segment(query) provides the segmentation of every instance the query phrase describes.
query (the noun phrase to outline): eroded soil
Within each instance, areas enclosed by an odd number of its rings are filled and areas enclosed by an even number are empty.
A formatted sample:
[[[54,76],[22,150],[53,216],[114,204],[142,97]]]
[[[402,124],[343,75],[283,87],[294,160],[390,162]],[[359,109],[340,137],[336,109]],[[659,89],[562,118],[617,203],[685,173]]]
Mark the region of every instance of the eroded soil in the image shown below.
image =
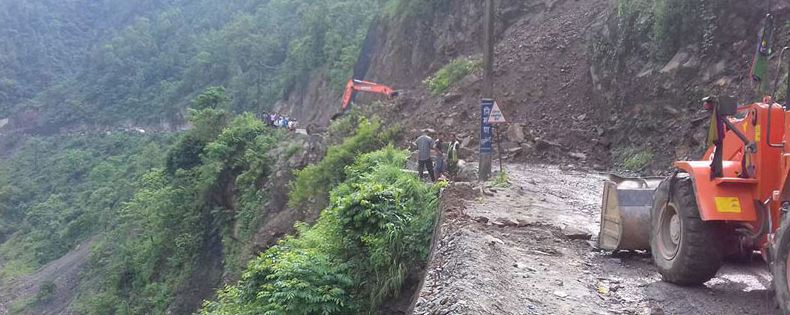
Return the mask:
[[[88,261],[93,240],[87,240],[62,257],[49,263],[33,274],[12,280],[7,283],[0,282],[0,315],[15,313],[15,309],[26,305],[24,314],[72,314],[68,307],[75,297],[77,288],[79,284],[80,274]],[[53,286],[52,293],[45,296],[39,295],[42,285],[47,283]]]
[[[648,253],[622,253],[615,255],[595,249],[593,240],[583,240],[588,236],[597,237],[603,175],[585,172],[562,170],[554,166],[524,165],[508,165],[511,187],[495,189],[495,193],[484,193],[471,184],[456,184],[447,190],[443,198],[444,219],[441,234],[428,268],[426,278],[415,307],[415,314],[777,314],[770,283],[770,275],[762,262],[744,265],[726,264],[717,276],[703,286],[687,288],[662,282]]]

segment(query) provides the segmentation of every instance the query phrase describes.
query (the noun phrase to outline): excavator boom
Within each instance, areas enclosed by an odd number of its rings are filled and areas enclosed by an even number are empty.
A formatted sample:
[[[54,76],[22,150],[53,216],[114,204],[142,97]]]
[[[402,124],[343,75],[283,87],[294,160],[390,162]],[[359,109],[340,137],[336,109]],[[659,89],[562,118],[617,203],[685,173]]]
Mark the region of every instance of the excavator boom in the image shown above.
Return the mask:
[[[333,120],[341,116],[348,111],[356,93],[359,92],[365,92],[385,95],[390,98],[398,96],[399,92],[388,86],[372,82],[353,79],[347,82],[344,92],[340,111],[332,117]]]

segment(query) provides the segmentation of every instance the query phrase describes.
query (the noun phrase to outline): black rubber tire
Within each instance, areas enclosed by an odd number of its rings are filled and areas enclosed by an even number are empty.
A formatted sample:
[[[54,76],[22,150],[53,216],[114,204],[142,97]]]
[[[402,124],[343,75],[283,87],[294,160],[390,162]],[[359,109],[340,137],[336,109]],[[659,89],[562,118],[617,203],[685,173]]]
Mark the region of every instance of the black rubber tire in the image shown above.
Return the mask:
[[[780,227],[776,232],[774,239],[774,243],[771,252],[771,272],[773,276],[773,282],[776,301],[784,314],[790,314],[790,287],[788,286],[787,267],[788,254],[790,251],[790,215],[783,215],[782,221]]]
[[[721,231],[719,222],[707,222],[701,220],[691,179],[684,172],[675,177],[664,180],[659,186],[654,197],[651,212],[651,231],[650,240],[652,256],[659,272],[664,281],[684,286],[699,285],[713,278],[722,264],[723,256],[723,246],[720,235]],[[669,250],[659,245],[662,240],[660,234],[661,216],[664,210],[676,213],[679,226],[679,239],[676,246],[676,250]],[[665,231],[664,237],[669,237]]]

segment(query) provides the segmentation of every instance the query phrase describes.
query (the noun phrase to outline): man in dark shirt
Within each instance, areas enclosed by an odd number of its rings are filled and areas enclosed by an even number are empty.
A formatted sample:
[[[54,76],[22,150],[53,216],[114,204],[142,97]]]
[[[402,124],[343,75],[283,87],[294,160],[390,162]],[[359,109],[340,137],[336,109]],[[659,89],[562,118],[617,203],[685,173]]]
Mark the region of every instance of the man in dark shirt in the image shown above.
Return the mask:
[[[420,179],[424,178],[424,171],[426,167],[431,179],[431,180],[435,182],[435,177],[432,160],[431,159],[431,148],[433,144],[433,140],[428,134],[428,130],[426,129],[422,131],[421,136],[417,138],[416,143],[418,150],[418,172]]]
[[[438,134],[432,146],[434,155],[433,162],[434,160],[434,175],[438,178],[442,178],[443,174],[445,173],[446,167],[444,156],[444,144],[442,140],[442,135]]]

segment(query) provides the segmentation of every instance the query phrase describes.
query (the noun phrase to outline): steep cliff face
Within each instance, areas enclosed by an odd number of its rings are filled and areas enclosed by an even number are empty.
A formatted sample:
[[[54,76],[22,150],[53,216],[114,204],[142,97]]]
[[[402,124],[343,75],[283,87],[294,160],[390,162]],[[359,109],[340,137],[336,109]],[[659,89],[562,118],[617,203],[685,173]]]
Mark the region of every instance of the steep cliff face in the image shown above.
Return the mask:
[[[610,1],[499,1],[496,6],[495,87],[494,95],[509,120],[523,137],[506,137],[504,145],[507,150],[530,150],[536,138],[549,139],[566,150],[550,150],[536,155],[545,162],[559,161],[571,151],[584,152],[603,163],[607,155],[606,149],[596,141],[598,137],[591,121],[598,117],[599,97],[592,90],[587,43],[612,11]],[[476,119],[479,108],[481,73],[473,73],[458,82],[443,95],[432,95],[425,89],[424,80],[452,60],[461,57],[481,58],[483,3],[479,1],[453,1],[435,12],[418,16],[393,19],[378,26],[379,42],[366,77],[382,82],[389,82],[405,90],[405,98],[380,113],[415,130],[429,127],[440,131],[458,133],[470,149],[477,141],[478,127]]]
[[[371,25],[354,71],[354,78],[367,80],[389,85],[404,91],[407,96],[419,98],[425,94],[422,81],[454,58],[479,55],[481,50],[483,7],[483,1],[438,1],[433,4],[424,5],[419,11],[394,11],[378,18]],[[290,113],[301,120],[325,125],[332,114],[336,112],[339,106],[343,86],[328,86],[325,75],[313,74],[309,79],[306,88],[292,91],[287,96],[276,108],[278,111]],[[499,3],[496,31],[499,37],[503,32],[531,9],[552,6],[557,0],[523,1],[506,0]],[[360,94],[357,99],[360,104],[371,102],[381,97]]]
[[[707,114],[699,110],[699,99],[707,95],[734,94],[743,102],[757,100],[748,74],[761,20],[768,11],[776,15],[775,50],[787,44],[790,37],[790,9],[788,3],[750,3],[731,1],[696,1],[696,9],[684,13],[662,10],[656,1],[634,1],[600,0],[590,1],[544,0],[516,1],[497,1],[495,97],[513,126],[503,131],[505,149],[533,160],[552,163],[569,163],[601,168],[621,166],[636,155],[643,159],[629,166],[645,171],[665,169],[671,160],[695,157],[701,152]],[[383,107],[368,110],[414,130],[428,127],[441,131],[458,132],[471,150],[476,145],[478,132],[475,118],[479,109],[481,73],[473,73],[455,84],[446,94],[435,96],[426,91],[423,81],[453,59],[461,57],[480,58],[483,8],[482,1],[449,1],[417,13],[399,12],[373,23],[357,66],[356,77],[391,85],[404,91],[402,98]],[[325,124],[338,107],[341,87],[327,86],[321,76],[314,76],[306,91],[293,91],[285,104],[301,119]],[[380,96],[359,95],[357,102],[362,109]],[[684,25],[693,31],[673,27],[672,23]]]
[[[701,99],[706,96],[732,95],[743,105],[763,98],[754,91],[750,70],[760,28],[766,13],[772,13],[776,18],[773,47],[777,58],[779,49],[790,44],[790,5],[784,2],[768,7],[769,2],[711,1],[696,11],[660,17],[661,11],[612,14],[589,42],[592,61],[590,72],[595,93],[602,97],[604,107],[609,113],[609,119],[600,121],[606,126],[604,130],[613,158],[622,160],[629,150],[649,152],[654,157],[653,168],[661,169],[668,166],[668,161],[679,159],[698,158],[704,148],[708,113],[701,110]],[[768,77],[772,82],[776,73],[776,58],[772,58]],[[684,28],[662,27],[658,23],[685,24]],[[784,99],[784,91],[779,90],[779,98]],[[666,41],[660,38],[674,34]]]

